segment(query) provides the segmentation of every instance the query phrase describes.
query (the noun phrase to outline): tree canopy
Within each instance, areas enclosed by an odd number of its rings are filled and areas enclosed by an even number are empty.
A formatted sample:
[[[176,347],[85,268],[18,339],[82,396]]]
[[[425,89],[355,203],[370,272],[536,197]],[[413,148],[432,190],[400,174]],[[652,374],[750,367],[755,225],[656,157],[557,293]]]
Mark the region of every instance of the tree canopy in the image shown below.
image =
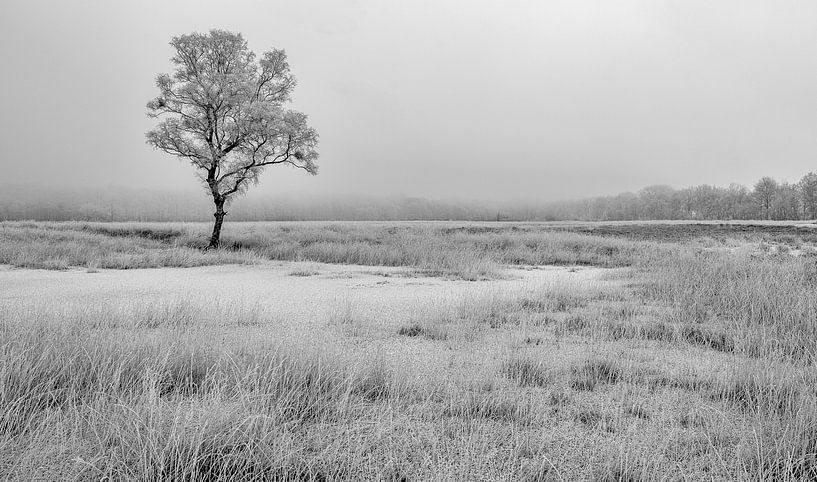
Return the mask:
[[[317,175],[318,133],[307,124],[307,115],[286,108],[296,83],[284,50],[272,49],[257,59],[241,34],[220,30],[212,30],[207,34],[196,33],[174,37],[170,44],[176,51],[171,60],[176,70],[171,74],[159,74],[156,80],[159,96],[147,103],[148,115],[153,118],[162,118],[158,125],[146,134],[147,142],[154,147],[191,163],[216,205],[216,223],[210,245],[217,248],[226,203],[255,184],[266,167],[278,164],[286,164]]]

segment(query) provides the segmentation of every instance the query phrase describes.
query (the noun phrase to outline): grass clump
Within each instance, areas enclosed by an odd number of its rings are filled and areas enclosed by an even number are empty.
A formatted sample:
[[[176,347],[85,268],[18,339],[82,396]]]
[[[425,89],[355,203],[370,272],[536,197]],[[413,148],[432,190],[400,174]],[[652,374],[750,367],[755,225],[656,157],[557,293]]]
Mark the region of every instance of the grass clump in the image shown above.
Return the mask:
[[[672,325],[659,321],[654,321],[643,324],[639,327],[639,337],[648,340],[671,342],[675,339],[675,330]]]
[[[590,320],[586,314],[572,314],[563,319],[563,320],[559,327],[561,332],[562,331],[573,334],[582,333],[589,329],[592,325]]]
[[[576,390],[591,391],[595,389],[598,384],[612,384],[617,382],[622,378],[623,372],[620,366],[615,362],[611,360],[600,358],[589,358],[583,362],[572,367],[571,374],[570,386]]]
[[[659,472],[653,461],[647,459],[643,456],[637,456],[623,452],[611,454],[606,457],[606,461],[596,469],[593,478],[594,482],[646,482],[654,480],[660,480]]]
[[[624,408],[624,412],[625,414],[633,417],[642,419],[647,420],[651,419],[652,415],[643,405],[636,403],[628,403]]]
[[[624,303],[620,303],[605,305],[603,309],[603,313],[605,317],[620,321],[627,321],[631,320],[640,314],[641,314],[641,309],[639,305],[631,302],[626,302]]]
[[[736,346],[732,336],[722,331],[717,330],[713,328],[704,326],[688,324],[683,326],[680,331],[680,337],[692,344],[707,347],[717,351],[728,352],[732,352]]]
[[[401,336],[412,337],[417,337],[421,336],[431,340],[445,340],[449,338],[449,333],[447,329],[439,325],[431,325],[427,326],[418,322],[413,322],[407,325],[401,326],[396,333]]]
[[[591,408],[583,408],[574,413],[574,421],[590,428],[598,428],[604,431],[611,433],[615,432],[615,428],[613,424],[613,419],[610,415]]]
[[[521,386],[527,386],[544,387],[549,385],[553,382],[554,377],[550,370],[541,362],[528,357],[518,356],[511,357],[503,362],[500,368],[500,372],[508,378],[515,381]]]
[[[418,323],[415,322],[409,325],[400,327],[397,333],[402,336],[415,337],[421,335],[424,331],[423,327]]]
[[[559,289],[552,292],[549,301],[551,311],[558,312],[566,312],[581,308],[586,307],[589,302],[588,295],[582,290]]]
[[[562,389],[557,389],[552,391],[549,397],[549,405],[555,406],[566,405],[570,403],[571,399],[569,394]]]
[[[745,367],[737,368],[712,384],[711,397],[716,400],[722,400],[744,411],[762,414],[773,414],[782,415],[794,413],[800,408],[802,393],[802,381],[795,379],[785,372],[754,365],[754,367]]]
[[[631,322],[623,322],[611,320],[607,320],[603,325],[604,330],[608,338],[612,340],[629,339],[633,339],[637,338],[647,340],[670,342],[675,339],[675,331],[672,325],[659,321],[650,321],[638,324]]]
[[[445,416],[462,418],[466,420],[472,420],[485,419],[500,422],[512,423],[526,426],[532,422],[534,415],[534,411],[530,401],[521,399],[505,393],[481,393],[467,392],[467,393],[451,399],[443,412]]]

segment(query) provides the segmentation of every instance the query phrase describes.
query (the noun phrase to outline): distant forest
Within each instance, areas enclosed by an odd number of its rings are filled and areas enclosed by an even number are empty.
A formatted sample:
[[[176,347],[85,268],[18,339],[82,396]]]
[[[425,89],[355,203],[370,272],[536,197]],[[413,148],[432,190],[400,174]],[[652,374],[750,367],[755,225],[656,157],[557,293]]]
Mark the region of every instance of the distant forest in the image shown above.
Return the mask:
[[[493,203],[478,201],[446,201],[407,197],[377,197],[363,196],[341,197],[252,197],[240,199],[228,210],[231,221],[369,220],[565,221],[694,220],[817,220],[817,173],[811,172],[795,183],[781,182],[769,177],[762,178],[750,188],[739,184],[722,187],[703,185],[679,189],[663,185],[648,186],[638,192],[558,202],[535,202]],[[211,221],[213,209],[204,194],[108,188],[91,190],[34,188],[23,186],[1,186],[0,191],[0,220],[87,221]]]

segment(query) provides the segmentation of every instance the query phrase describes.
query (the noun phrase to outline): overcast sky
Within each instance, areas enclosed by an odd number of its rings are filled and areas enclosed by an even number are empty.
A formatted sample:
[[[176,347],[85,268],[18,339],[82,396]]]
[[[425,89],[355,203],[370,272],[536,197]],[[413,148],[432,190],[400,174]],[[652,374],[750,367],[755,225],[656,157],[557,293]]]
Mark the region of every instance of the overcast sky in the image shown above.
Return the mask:
[[[266,172],[257,191],[263,195],[282,192],[400,194],[442,198],[571,198],[638,189],[648,184],[750,184],[763,175],[792,180],[817,167],[817,1],[796,1],[544,1],[331,1],[64,1],[2,0],[0,15],[0,182],[51,185],[117,185],[141,188],[197,189],[191,167],[145,145],[144,134],[155,121],[145,117],[145,103],[157,94],[155,75],[170,70],[171,36],[217,28],[241,32],[257,54],[272,47],[285,49],[298,81],[293,107],[307,113],[321,136],[320,174],[316,177],[280,165]]]

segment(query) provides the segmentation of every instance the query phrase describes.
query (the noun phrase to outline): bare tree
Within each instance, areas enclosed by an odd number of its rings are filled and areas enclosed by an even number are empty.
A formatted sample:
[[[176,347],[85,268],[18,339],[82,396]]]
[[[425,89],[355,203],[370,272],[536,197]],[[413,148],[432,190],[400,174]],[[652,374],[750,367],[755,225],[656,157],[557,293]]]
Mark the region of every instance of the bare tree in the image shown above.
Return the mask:
[[[728,219],[744,219],[751,216],[751,214],[754,210],[754,206],[751,201],[750,193],[747,187],[737,183],[732,183],[729,187],[725,189],[724,197],[725,207]]]
[[[794,185],[787,182],[783,182],[778,184],[772,205],[772,219],[783,220],[799,219],[801,199],[797,185]]]
[[[809,172],[798,183],[802,199],[804,215],[804,218],[817,219],[817,173]]]
[[[268,165],[285,164],[316,174],[318,136],[315,130],[307,125],[307,115],[285,108],[296,84],[283,50],[272,49],[257,59],[241,34],[212,29],[208,34],[196,33],[174,37],[170,43],[177,53],[170,59],[175,66],[174,75],[160,74],[155,81],[161,94],[147,104],[149,118],[164,117],[157,126],[146,134],[148,144],[191,163],[215,204],[215,220],[209,248],[219,247],[222,223],[225,215],[224,207],[237,195],[244,193],[250,185],[258,182],[259,176]]]
[[[778,183],[772,177],[763,177],[754,185],[754,195],[761,210],[762,216],[766,219],[770,219],[772,205],[775,199],[776,192],[778,188]]]
[[[654,185],[643,188],[639,193],[639,197],[642,202],[644,211],[641,216],[645,219],[673,219],[677,217],[675,212],[681,208],[674,205],[673,198],[674,190],[670,186],[664,185]]]

